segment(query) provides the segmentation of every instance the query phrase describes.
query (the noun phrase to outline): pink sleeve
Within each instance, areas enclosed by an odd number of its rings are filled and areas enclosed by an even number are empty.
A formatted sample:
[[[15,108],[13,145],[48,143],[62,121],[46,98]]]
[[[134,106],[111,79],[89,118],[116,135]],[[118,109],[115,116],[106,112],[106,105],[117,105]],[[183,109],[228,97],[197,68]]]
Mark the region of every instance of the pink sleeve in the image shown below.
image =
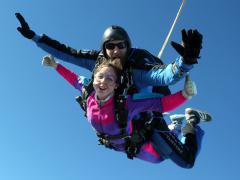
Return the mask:
[[[179,106],[183,104],[187,99],[182,95],[182,91],[181,91],[177,92],[177,93],[162,97],[162,104],[163,112],[167,112],[175,109]]]
[[[72,85],[76,88],[78,81],[78,75],[77,75],[73,72],[68,69],[62,65],[60,64],[58,64],[56,68],[56,71],[65,79]]]

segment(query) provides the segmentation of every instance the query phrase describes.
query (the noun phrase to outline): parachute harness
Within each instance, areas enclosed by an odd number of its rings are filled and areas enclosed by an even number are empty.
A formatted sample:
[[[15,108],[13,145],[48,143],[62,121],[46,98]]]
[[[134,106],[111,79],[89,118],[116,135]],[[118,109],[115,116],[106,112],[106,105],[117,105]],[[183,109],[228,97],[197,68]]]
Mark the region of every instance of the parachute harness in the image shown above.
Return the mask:
[[[159,118],[155,118],[160,114],[156,112],[152,114],[158,114],[149,121],[145,121],[146,124],[139,130],[133,128],[133,133],[130,138],[126,133],[126,128],[128,115],[128,111],[126,110],[125,105],[126,99],[128,94],[133,94],[137,91],[133,84],[131,64],[129,64],[125,70],[125,74],[122,74],[121,79],[121,84],[125,85],[125,87],[115,93],[114,101],[115,119],[118,124],[121,131],[120,135],[111,136],[97,132],[99,139],[100,144],[104,145],[109,148],[112,148],[110,141],[116,139],[125,139],[125,148],[128,158],[132,159],[138,153],[140,148],[146,140],[146,134],[153,129],[152,125],[159,121]],[[163,52],[169,39],[173,29],[180,15],[186,0],[182,0],[182,2],[174,21],[168,34],[160,51],[158,55],[159,66],[155,66],[155,69],[164,68],[164,66],[160,59]],[[82,88],[82,97],[78,96],[76,99],[77,101],[85,112],[85,117],[87,112],[86,101],[88,97],[93,90],[93,81],[92,79],[88,86]],[[165,92],[162,94],[170,93],[169,88],[162,88],[162,90],[158,88],[154,87],[155,91],[160,93]],[[95,68],[102,62],[104,56],[99,56],[96,63]],[[131,39],[127,36],[129,43]],[[120,31],[124,34],[125,32]],[[181,72],[179,75],[181,76]]]
[[[119,146],[124,147],[128,158],[133,159],[133,158],[139,151],[141,147],[145,141],[145,130],[141,130],[140,134],[139,131],[133,130],[133,131],[132,135],[127,134],[126,131],[127,122],[128,116],[128,112],[125,106],[127,95],[136,93],[136,89],[134,85],[133,84],[132,73],[132,69],[130,64],[127,64],[121,76],[120,83],[124,86],[122,86],[116,90],[115,89],[114,102],[115,120],[117,123],[120,129],[120,134],[116,135],[108,135],[103,133],[97,132],[96,133],[99,139],[99,144],[111,149],[114,149]],[[93,90],[93,77],[92,79],[87,86],[83,86],[82,91],[82,96],[78,96],[76,97],[76,101],[80,104],[81,108],[85,111],[85,117],[87,114],[87,99]],[[111,143],[111,140],[116,140],[119,139],[124,139],[124,144],[119,145]],[[95,67],[95,68],[100,64],[102,59],[101,60],[101,56],[97,61]],[[134,126],[133,129],[135,129]]]

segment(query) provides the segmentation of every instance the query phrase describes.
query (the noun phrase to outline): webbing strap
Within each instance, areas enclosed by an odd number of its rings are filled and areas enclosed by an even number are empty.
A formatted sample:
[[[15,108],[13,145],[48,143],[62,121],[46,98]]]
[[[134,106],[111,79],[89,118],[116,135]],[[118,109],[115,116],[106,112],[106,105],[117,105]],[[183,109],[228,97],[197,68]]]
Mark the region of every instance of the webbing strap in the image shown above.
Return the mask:
[[[124,139],[129,137],[129,135],[128,134],[124,134],[110,135],[105,134],[98,132],[96,133],[99,138],[102,138],[109,141],[110,140]]]

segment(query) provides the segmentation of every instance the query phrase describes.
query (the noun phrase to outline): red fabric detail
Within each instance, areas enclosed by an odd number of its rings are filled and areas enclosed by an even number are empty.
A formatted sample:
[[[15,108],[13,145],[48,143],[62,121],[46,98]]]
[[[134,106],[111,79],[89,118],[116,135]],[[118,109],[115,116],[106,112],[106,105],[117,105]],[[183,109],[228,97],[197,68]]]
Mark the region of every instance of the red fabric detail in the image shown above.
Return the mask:
[[[186,102],[187,99],[182,95],[182,91],[181,91],[177,92],[177,93],[162,97],[161,102],[162,100],[162,106],[163,112],[166,112],[171,111],[175,109],[179,106],[185,102]]]
[[[78,80],[78,75],[68,69],[60,64],[58,64],[56,68],[57,72],[65,78],[63,79],[66,79],[69,83],[75,87],[75,84]]]

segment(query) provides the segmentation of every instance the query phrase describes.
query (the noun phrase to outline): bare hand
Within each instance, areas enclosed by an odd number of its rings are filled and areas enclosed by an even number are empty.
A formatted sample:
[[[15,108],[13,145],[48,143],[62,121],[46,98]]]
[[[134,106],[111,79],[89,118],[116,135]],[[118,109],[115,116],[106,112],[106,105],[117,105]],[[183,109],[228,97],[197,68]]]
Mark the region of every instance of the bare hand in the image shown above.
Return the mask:
[[[48,66],[52,67],[56,69],[57,65],[58,65],[55,60],[53,56],[51,55],[46,55],[48,56],[44,56],[42,61],[42,65],[47,66]]]
[[[197,94],[197,90],[196,85],[194,82],[194,81],[191,80],[189,74],[187,74],[186,77],[184,85],[184,88],[182,92],[184,97],[189,99],[190,98],[193,96],[195,96]]]

